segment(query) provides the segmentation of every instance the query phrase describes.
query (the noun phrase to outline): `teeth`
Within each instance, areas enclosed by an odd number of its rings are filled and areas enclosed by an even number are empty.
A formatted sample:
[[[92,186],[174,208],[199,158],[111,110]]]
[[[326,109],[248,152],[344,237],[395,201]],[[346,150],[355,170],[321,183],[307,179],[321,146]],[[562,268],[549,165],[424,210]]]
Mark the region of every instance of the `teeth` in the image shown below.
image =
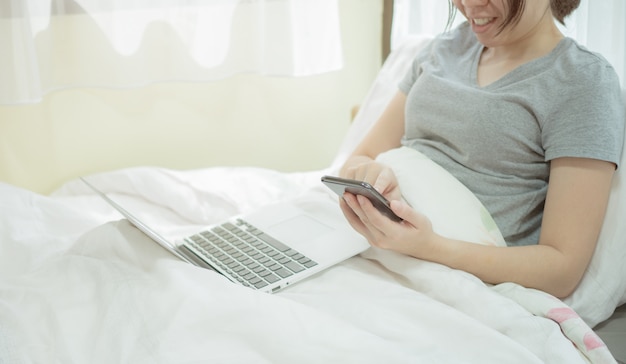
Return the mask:
[[[479,19],[474,19],[474,23],[477,25],[485,25],[492,21],[493,18],[477,18]]]

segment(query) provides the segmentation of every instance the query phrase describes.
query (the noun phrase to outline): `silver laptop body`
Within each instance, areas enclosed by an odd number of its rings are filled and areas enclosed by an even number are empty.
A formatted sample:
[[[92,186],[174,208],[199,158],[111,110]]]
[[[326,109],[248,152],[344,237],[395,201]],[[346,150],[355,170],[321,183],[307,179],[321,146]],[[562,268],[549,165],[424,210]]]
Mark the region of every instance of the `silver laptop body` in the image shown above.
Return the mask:
[[[270,293],[276,292],[292,284],[330,267],[367,249],[369,245],[364,238],[355,232],[349,225],[342,214],[337,203],[326,200],[291,203],[281,203],[265,206],[252,213],[231,218],[221,223],[209,226],[194,234],[170,241],[157,232],[83,178],[80,179],[131,222],[135,226],[162,247],[183,261],[219,272],[233,282],[255,289]]]

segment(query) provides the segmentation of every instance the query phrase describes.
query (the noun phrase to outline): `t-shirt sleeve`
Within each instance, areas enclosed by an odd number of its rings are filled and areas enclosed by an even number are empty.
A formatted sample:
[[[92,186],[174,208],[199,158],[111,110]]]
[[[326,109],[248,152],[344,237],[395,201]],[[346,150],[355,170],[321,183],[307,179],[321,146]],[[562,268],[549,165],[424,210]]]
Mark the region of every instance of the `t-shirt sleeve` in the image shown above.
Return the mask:
[[[618,164],[623,146],[625,121],[624,106],[618,78],[613,68],[605,60],[600,59],[584,66],[584,71],[575,73],[583,76],[574,80],[567,80],[563,85],[567,90],[554,90],[555,99],[542,130],[542,136],[546,161],[561,157],[576,157],[603,160]]]
[[[408,94],[411,88],[416,81],[419,76],[422,72],[422,65],[424,61],[428,58],[432,51],[434,40],[431,40],[429,44],[422,48],[417,54],[404,78],[400,80],[398,86],[401,92]]]

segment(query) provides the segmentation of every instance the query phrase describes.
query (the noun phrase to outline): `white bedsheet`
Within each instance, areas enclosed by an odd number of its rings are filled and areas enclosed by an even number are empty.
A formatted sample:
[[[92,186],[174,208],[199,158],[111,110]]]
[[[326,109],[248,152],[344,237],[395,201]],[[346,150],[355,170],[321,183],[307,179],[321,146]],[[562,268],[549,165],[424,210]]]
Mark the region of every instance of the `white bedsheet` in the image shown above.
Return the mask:
[[[553,320],[532,314],[532,308],[516,302],[517,287],[505,285],[494,290],[469,274],[379,250],[372,249],[272,296],[234,285],[218,274],[180,262],[139,232],[78,181],[73,181],[49,198],[0,183],[0,363],[442,363],[555,363],[614,362],[600,342],[582,355]],[[318,179],[326,171],[292,174],[249,168],[216,168],[186,172],[152,168],[137,168],[95,175],[90,179],[170,237],[279,199],[291,199],[309,193],[325,193]]]

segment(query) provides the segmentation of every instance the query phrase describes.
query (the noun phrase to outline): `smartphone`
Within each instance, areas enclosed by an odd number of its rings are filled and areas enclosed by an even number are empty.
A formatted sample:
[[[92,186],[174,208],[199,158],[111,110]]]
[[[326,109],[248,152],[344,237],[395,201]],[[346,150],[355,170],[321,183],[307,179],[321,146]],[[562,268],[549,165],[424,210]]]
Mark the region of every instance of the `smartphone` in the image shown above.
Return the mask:
[[[367,197],[372,203],[375,208],[383,214],[392,220],[398,222],[403,220],[399,217],[391,210],[389,201],[381,194],[376,190],[370,184],[366,182],[331,176],[322,176],[321,181],[338,195],[341,196],[346,192]]]

